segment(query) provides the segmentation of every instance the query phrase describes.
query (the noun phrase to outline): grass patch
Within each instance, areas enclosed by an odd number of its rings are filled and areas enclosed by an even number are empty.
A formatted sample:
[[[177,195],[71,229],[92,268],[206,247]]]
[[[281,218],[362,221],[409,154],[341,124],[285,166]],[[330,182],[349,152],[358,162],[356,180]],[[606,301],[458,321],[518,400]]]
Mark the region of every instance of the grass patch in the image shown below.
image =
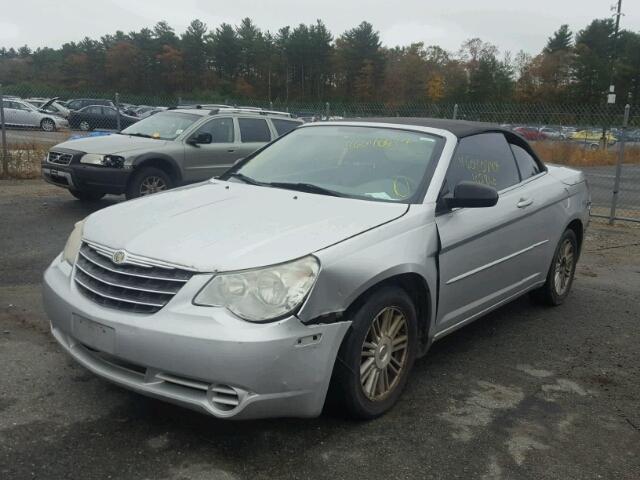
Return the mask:
[[[611,146],[607,150],[599,149],[593,150],[583,144],[565,141],[546,141],[544,142],[531,142],[532,146],[540,158],[546,162],[578,167],[585,166],[599,166],[616,165],[618,161],[619,151],[619,144]],[[640,147],[636,144],[626,144],[623,164],[640,164]]]
[[[41,161],[48,152],[49,146],[38,144],[27,144],[15,145],[9,145],[8,154],[8,165],[7,172],[4,171],[4,160],[0,162],[0,177],[18,179],[27,179],[36,178],[41,175]],[[2,153],[0,150],[0,161],[2,157]]]

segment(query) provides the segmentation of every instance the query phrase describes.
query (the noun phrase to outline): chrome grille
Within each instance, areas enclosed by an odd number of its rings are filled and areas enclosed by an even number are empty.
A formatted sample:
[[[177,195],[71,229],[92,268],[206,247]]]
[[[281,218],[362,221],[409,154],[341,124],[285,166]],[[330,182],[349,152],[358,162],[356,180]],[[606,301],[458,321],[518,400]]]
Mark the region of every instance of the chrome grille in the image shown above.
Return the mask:
[[[64,165],[68,165],[71,161],[73,157],[72,154],[66,153],[62,153],[53,151],[49,151],[47,159],[49,163]]]
[[[138,257],[135,261],[135,265],[113,263],[105,248],[83,243],[76,263],[75,274],[75,282],[79,290],[86,296],[95,302],[106,307],[138,313],[154,313],[163,308],[192,276],[194,272],[175,268],[155,266],[150,264],[146,265]]]

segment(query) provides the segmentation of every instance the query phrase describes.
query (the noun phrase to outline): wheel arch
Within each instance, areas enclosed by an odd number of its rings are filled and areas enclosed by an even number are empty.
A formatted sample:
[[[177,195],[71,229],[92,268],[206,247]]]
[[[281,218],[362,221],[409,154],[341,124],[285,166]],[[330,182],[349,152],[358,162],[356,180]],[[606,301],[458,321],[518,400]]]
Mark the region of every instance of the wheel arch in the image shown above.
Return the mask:
[[[161,169],[166,173],[174,180],[176,184],[175,186],[179,185],[182,181],[182,176],[181,171],[174,159],[167,155],[155,153],[150,153],[140,157],[135,160],[132,165],[134,172],[138,171],[142,168],[147,167],[153,167]],[[129,178],[133,178],[133,174],[132,176]]]
[[[389,286],[395,286],[400,288],[408,294],[412,301],[416,309],[419,332],[420,345],[419,352],[420,356],[425,353],[431,342],[431,321],[432,317],[431,308],[431,290],[426,279],[420,273],[411,272],[396,273],[379,280],[358,295],[349,305],[343,313],[343,318],[351,318],[356,310],[371,296],[380,289]]]

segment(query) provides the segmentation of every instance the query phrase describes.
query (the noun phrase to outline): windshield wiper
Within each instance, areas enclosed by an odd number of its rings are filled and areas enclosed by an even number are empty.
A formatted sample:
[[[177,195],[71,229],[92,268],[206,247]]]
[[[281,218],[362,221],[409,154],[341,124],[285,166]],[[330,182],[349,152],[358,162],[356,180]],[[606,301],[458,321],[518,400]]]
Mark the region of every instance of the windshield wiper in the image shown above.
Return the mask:
[[[336,191],[329,189],[310,183],[306,183],[302,182],[298,183],[290,182],[272,182],[267,184],[268,185],[273,187],[293,190],[310,193],[315,193],[332,196],[341,197],[345,197],[346,195]]]
[[[234,172],[227,175],[231,178],[236,178],[244,182],[245,183],[252,185],[261,186],[270,186],[270,184],[258,181],[244,174],[238,172]]]
[[[157,138],[150,135],[141,133],[122,133],[121,131],[121,134],[126,135],[138,137],[145,138]]]

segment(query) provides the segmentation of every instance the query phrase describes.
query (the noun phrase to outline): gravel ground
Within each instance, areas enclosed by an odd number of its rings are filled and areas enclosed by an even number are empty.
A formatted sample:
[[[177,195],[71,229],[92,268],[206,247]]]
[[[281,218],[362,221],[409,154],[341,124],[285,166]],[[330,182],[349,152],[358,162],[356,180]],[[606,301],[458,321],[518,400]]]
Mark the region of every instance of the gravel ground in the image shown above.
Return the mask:
[[[92,211],[120,200],[114,197],[88,208],[60,190],[37,181],[0,182],[1,267],[0,292],[0,479],[210,479],[339,478],[625,479],[640,479],[640,321],[640,229],[622,225],[614,227],[592,222],[571,295],[563,306],[553,309],[537,307],[524,297],[436,343],[428,355],[417,363],[404,396],[394,410],[382,418],[368,422],[347,421],[337,412],[327,412],[317,419],[224,422],[122,390],[93,376],[62,353],[50,335],[40,301],[40,278],[49,261],[60,251],[74,223]]]

